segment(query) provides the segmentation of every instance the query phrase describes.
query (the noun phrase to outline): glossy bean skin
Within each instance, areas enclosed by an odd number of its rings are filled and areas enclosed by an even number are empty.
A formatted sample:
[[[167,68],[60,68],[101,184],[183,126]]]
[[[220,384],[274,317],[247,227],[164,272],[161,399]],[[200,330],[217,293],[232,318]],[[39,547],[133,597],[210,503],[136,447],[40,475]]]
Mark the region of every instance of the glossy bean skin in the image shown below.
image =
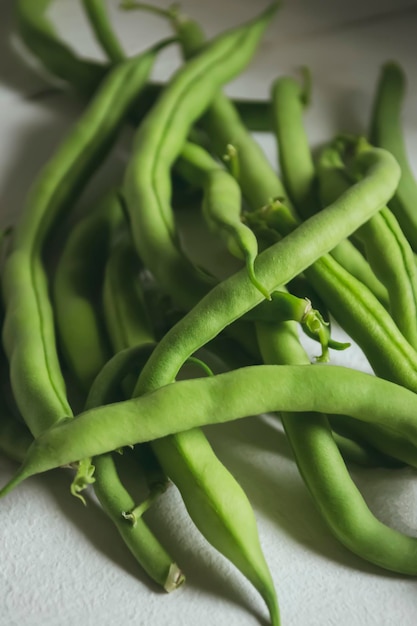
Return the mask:
[[[3,340],[6,352],[10,362],[12,386],[22,414],[34,436],[62,417],[72,415],[56,351],[54,322],[50,299],[48,282],[43,261],[43,249],[50,233],[59,218],[68,211],[90,178],[92,169],[98,166],[108,153],[131,105],[138,92],[147,79],[157,52],[158,47],[118,67],[110,76],[87,110],[41,172],[30,192],[22,213],[13,233],[10,252],[6,260],[2,280],[3,293],[6,307]]]
[[[281,419],[301,475],[321,514],[333,533],[347,548],[370,562],[392,571],[415,571],[417,555],[417,540],[400,533],[383,524],[372,514],[350,475],[335,441],[326,415],[316,413],[301,413],[297,415],[282,411]],[[266,363],[288,364],[295,363],[309,365],[309,360],[291,323],[267,324],[260,322],[257,327],[261,350]]]
[[[412,171],[407,154],[402,125],[402,109],[406,86],[406,78],[402,68],[396,63],[390,62],[383,65],[376,89],[370,123],[370,141],[374,144],[385,148],[391,152],[400,164],[402,174],[395,194],[388,205],[395,215],[403,231],[406,235],[414,251],[417,251],[417,215],[415,209],[417,194],[417,184]]]

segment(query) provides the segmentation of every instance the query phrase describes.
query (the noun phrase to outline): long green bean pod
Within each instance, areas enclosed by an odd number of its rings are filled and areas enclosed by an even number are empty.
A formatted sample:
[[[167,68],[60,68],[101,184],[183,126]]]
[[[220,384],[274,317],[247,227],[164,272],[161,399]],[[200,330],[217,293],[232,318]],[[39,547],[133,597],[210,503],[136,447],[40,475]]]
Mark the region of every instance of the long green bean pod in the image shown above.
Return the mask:
[[[88,409],[108,402],[115,397],[115,389],[121,381],[103,380],[102,371],[112,352],[100,313],[101,307],[101,294],[104,272],[112,241],[119,235],[124,219],[116,192],[105,197],[104,201],[78,223],[69,236],[58,264],[54,282],[54,303],[57,314],[58,336],[67,365],[85,393],[89,392],[85,405]],[[72,493],[84,500],[81,493],[89,482],[93,482],[93,487],[104,511],[114,523],[120,535],[137,561],[154,581],[168,591],[176,589],[184,580],[183,574],[140,515],[136,515],[134,525],[124,516],[136,508],[136,504],[120,479],[115,461],[110,453],[81,461],[71,487]],[[94,470],[92,478],[87,479],[91,466]],[[123,377],[123,372],[118,368],[118,374]],[[87,466],[87,478],[84,470]]]
[[[391,195],[398,181],[399,171],[396,163],[389,153],[376,149],[372,153],[368,152],[358,155],[357,165],[364,171],[364,178],[350,188],[334,203],[302,224],[276,244],[259,254],[257,262],[258,277],[271,292],[302,272],[330,250],[341,240],[353,232],[383,205],[385,199]],[[186,315],[167,334],[161,341],[144,370],[136,390],[138,394],[150,385],[154,388],[173,380],[183,360],[216,335],[226,326],[260,303],[261,296],[246,277],[245,272],[239,271],[215,287]]]
[[[110,355],[110,347],[104,329],[103,321],[96,312],[97,300],[101,298],[101,284],[103,279],[104,267],[115,231],[123,224],[124,218],[116,192],[112,192],[88,216],[75,225],[68,237],[57,264],[53,283],[55,316],[59,337],[59,342],[69,368],[75,376],[80,387],[87,393],[94,379]]]
[[[414,571],[417,565],[416,538],[409,537],[383,524],[373,515],[349,474],[333,436],[326,416],[315,413],[297,414],[284,412],[280,415],[300,472],[322,516],[335,536],[349,549],[363,558],[391,571]],[[262,354],[266,363],[309,365],[309,360],[291,323],[269,324],[258,322],[257,327]]]
[[[186,260],[180,249],[170,206],[171,189],[170,168],[178,157],[193,122],[202,114],[221,85],[232,77],[248,63],[255,50],[261,36],[277,7],[273,5],[259,17],[248,24],[219,36],[196,58],[189,62],[174,75],[161,96],[136,133],[134,148],[125,177],[124,192],[131,221],[132,231],[136,247],[146,266],[150,268],[161,287],[171,293],[173,283],[177,286],[173,298],[187,309],[214,283]],[[190,293],[195,294],[190,303]]]
[[[406,79],[403,70],[397,63],[389,62],[382,67],[374,98],[370,129],[370,141],[375,145],[380,146],[388,150],[394,155],[401,167],[401,177],[395,194],[388,204],[393,212],[412,247],[415,252],[417,251],[417,213],[415,209],[417,198],[417,184],[410,166],[404,139],[401,116],[406,84]]]
[[[48,283],[43,258],[44,245],[58,218],[70,208],[90,178],[92,169],[98,166],[108,153],[135,98],[147,79],[157,53],[162,43],[138,57],[128,61],[118,67],[111,73],[98,94],[51,159],[43,169],[31,190],[19,220],[13,232],[10,252],[5,263],[2,285],[6,308],[3,335],[5,350],[10,362],[12,386],[22,415],[34,436],[61,418],[71,414],[56,349],[54,322],[50,300]]]
[[[140,515],[138,510],[138,506],[120,480],[115,460],[111,452],[96,456],[92,460],[95,470],[94,490],[107,515],[112,519],[122,538],[138,562],[152,579],[170,593],[184,583],[185,578],[181,571],[171,557],[152,532],[142,517],[142,513],[154,498],[156,490],[140,506]],[[105,405],[113,400],[115,393],[121,388],[123,380],[131,371],[133,367],[140,371],[144,361],[148,356],[151,345],[145,345],[135,349],[127,354],[123,351],[118,353],[111,361],[104,365],[90,389],[85,406],[86,410]],[[159,488],[156,493],[161,493]]]
[[[0,494],[5,495],[20,482],[30,476],[69,463],[89,455],[93,456],[136,443],[165,439],[168,435],[189,430],[189,443],[199,444],[197,427],[209,424],[218,424],[252,415],[279,411],[295,413],[312,412],[343,415],[350,414],[354,419],[381,425],[409,440],[414,446],[413,466],[416,466],[417,425],[414,416],[417,404],[416,394],[401,386],[378,377],[342,366],[322,365],[255,365],[208,377],[183,380],[159,388],[145,395],[83,412],[74,420],[66,420],[52,427],[34,441],[22,466],[12,481],[5,486]],[[222,411],[217,410],[222,399]]]
[[[154,442],[152,449],[165,473],[176,484],[193,521],[209,542],[235,564],[260,592],[269,607],[272,623],[279,624],[277,604],[272,581],[259,544],[255,520],[251,507],[242,489],[218,459],[201,431],[193,433],[183,433],[175,437]],[[143,343],[142,298],[132,286],[132,272],[122,260],[130,258],[116,250],[116,254],[110,257],[105,275],[104,294],[105,313],[109,328],[123,328],[121,332],[111,332],[114,348],[116,352]],[[222,485],[221,493],[217,488],[219,481]],[[123,279],[124,274],[128,276],[128,280]],[[236,516],[236,510],[241,514]]]
[[[82,5],[87,16],[93,32],[101,46],[106,53],[110,61],[117,63],[125,60],[125,54],[116,35],[115,34],[107,13],[104,0],[82,0]]]
[[[308,75],[303,84],[288,75],[276,80],[272,88],[272,98],[271,115],[277,140],[278,157],[284,181],[293,202],[296,210],[302,219],[306,219],[318,211],[320,207],[317,185],[317,174],[303,122],[303,117],[305,105],[309,98]],[[348,240],[343,240],[331,252],[333,257],[354,276],[363,282],[385,306],[387,302],[387,296],[385,288],[375,275],[365,258],[355,246]],[[325,205],[337,198],[333,196]]]
[[[362,245],[370,265],[377,277],[386,288],[389,298],[389,310],[400,331],[413,347],[417,350],[417,270],[413,252],[405,235],[402,231],[397,220],[388,207],[383,207],[380,212],[359,228],[355,235]],[[323,150],[318,167],[321,191],[324,205],[330,202],[349,185],[349,175],[343,168],[342,158],[344,150],[364,150],[369,149],[369,144],[362,138],[341,138],[337,143],[338,147],[329,146]]]
[[[43,67],[47,69],[50,74],[71,85],[84,96],[91,96],[97,88],[107,72],[105,65],[90,60],[80,59],[72,49],[59,39],[47,17],[47,11],[53,0],[17,0],[16,7],[17,28],[20,37],[28,49],[41,63]]]
[[[186,178],[188,182],[202,187],[203,193],[202,212],[206,222],[212,231],[219,234],[225,242],[230,253],[238,259],[244,260],[251,281],[269,301],[270,295],[256,279],[255,262],[258,252],[258,245],[256,237],[250,228],[243,223],[241,218],[242,206],[242,201],[240,188],[234,177],[232,176],[200,146],[187,142],[176,165],[177,170]]]
[[[239,169],[243,174],[239,180],[243,194],[250,206],[257,208],[261,207],[273,198],[278,197],[284,199],[287,205],[290,206],[290,200],[286,191],[260,146],[252,136],[247,132],[237,109],[227,97],[218,92],[212,100],[208,109],[198,123],[206,132],[215,151],[220,158],[224,156],[227,145],[233,145],[239,156]],[[185,58],[189,59],[200,53],[206,44],[205,37],[199,24],[195,21],[179,13],[171,18],[172,24],[178,37]],[[266,193],[256,183],[261,172],[265,182]],[[269,112],[267,112],[266,119],[270,120]]]

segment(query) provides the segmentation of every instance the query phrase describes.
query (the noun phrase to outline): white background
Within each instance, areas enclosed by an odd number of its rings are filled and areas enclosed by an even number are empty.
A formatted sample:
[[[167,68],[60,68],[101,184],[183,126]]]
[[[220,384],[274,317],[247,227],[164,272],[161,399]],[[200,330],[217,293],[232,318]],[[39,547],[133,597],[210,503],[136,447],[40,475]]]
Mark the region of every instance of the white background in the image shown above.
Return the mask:
[[[0,626],[63,626],[123,623],[159,626],[227,625],[252,626],[269,623],[263,602],[242,576],[200,537],[185,514],[179,495],[172,486],[146,518],[187,574],[187,584],[171,596],[158,591],[139,569],[94,501],[86,508],[69,496],[66,472],[58,471],[30,479],[0,503]],[[380,571],[346,551],[328,532],[300,478],[284,436],[273,418],[257,418],[206,430],[219,456],[239,479],[255,508],[262,543],[278,591],[283,626],[391,626],[414,626],[417,620],[416,580]],[[273,78],[308,64],[314,80],[313,102],[305,118],[312,146],[340,131],[366,132],[374,88],[381,63],[396,58],[408,73],[409,83],[404,115],[407,145],[412,161],[417,170],[417,4],[410,1],[334,2],[327,0],[287,0],[268,31],[256,58],[245,73],[226,88],[230,94],[266,98]],[[13,31],[12,1],[0,0],[0,207],[2,223],[10,223],[17,214],[31,181],[81,111],[81,105],[67,95],[48,90],[48,82],[24,63],[10,42]],[[383,521],[413,535],[417,527],[416,481],[413,470],[353,470],[353,474],[371,507]],[[183,1],[183,8],[202,22],[209,36],[255,15],[266,3],[247,0],[199,2]],[[141,49],[170,32],[164,21],[146,13],[121,13],[109,2],[117,29],[129,53]],[[58,0],[50,14],[64,38],[83,54],[102,59],[76,0]],[[154,75],[166,79],[180,61],[173,48],[163,53]],[[115,157],[107,163],[92,188],[120,175],[122,160]],[[335,360],[369,370],[359,350],[353,348]],[[16,468],[15,464],[0,457],[0,484],[4,483]],[[260,138],[272,161],[276,162],[273,137]],[[94,195],[90,188],[83,203]]]

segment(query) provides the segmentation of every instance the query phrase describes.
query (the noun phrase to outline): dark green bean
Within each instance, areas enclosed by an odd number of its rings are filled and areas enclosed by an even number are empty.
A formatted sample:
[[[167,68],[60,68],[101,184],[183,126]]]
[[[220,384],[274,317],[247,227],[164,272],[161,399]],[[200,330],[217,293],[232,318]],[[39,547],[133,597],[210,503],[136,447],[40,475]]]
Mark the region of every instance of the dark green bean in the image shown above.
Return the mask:
[[[279,160],[285,183],[292,198],[295,207],[301,218],[306,219],[320,210],[317,185],[317,174],[307,137],[303,124],[303,116],[305,104],[309,97],[309,86],[303,85],[291,77],[284,76],[278,79],[272,87],[272,116],[277,143]],[[366,285],[385,306],[387,302],[387,295],[384,287],[375,275],[364,257],[349,240],[343,240],[331,252],[332,256],[347,270]],[[338,197],[334,195],[324,203],[324,207]],[[323,164],[320,162],[318,170],[322,173]]]
[[[53,27],[46,16],[47,11],[53,0],[16,0],[16,23],[19,34],[25,45],[41,62],[51,75],[71,84],[84,96],[91,96],[97,88],[107,72],[105,65],[93,61],[81,60],[67,45],[61,41],[54,31]]]

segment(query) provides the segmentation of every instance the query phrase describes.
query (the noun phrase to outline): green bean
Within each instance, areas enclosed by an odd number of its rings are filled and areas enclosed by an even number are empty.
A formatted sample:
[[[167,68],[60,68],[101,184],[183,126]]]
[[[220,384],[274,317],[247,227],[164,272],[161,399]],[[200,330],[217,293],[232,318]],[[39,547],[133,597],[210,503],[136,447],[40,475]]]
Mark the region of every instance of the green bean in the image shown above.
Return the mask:
[[[417,468],[417,456],[415,446],[408,440],[389,430],[385,430],[381,427],[374,425],[371,430],[368,424],[355,420],[348,416],[344,415],[329,415],[329,420],[333,430],[345,437],[354,438],[357,442],[372,446],[373,449],[385,456],[383,465],[387,467],[402,467],[406,464]]]
[[[279,162],[284,184],[298,213],[305,218],[309,217],[316,212],[317,201],[315,185],[316,179],[315,167],[308,143],[302,120],[305,107],[309,100],[310,80],[308,70],[303,68],[303,85],[291,77],[284,76],[277,79],[272,86],[272,118],[277,139]]]
[[[53,0],[16,0],[16,23],[19,34],[26,47],[38,58],[49,73],[74,86],[83,95],[90,96],[97,88],[107,72],[107,68],[102,64],[92,61],[81,60],[66,44],[61,41],[54,31],[53,27],[46,16],[47,11]]]
[[[137,131],[133,154],[126,172],[124,190],[136,247],[146,266],[150,268],[161,287],[172,293],[172,282],[176,285],[174,297],[188,309],[214,282],[206,279],[180,254],[171,210],[169,204],[171,192],[169,169],[178,156],[193,123],[207,107],[220,85],[229,79],[248,63],[266,26],[277,7],[273,5],[254,21],[229,33],[220,36],[197,58],[188,63],[176,73],[153,108]],[[190,292],[196,294],[191,304],[189,298]]]
[[[243,124],[236,107],[227,98],[218,92],[210,106],[198,123],[206,132],[218,156],[222,159],[227,145],[232,144],[239,155],[239,169],[243,174],[240,178],[240,183],[244,197],[252,208],[259,208],[275,197],[283,198],[288,206],[290,206],[289,198],[287,193],[261,148],[254,138],[249,134]],[[204,48],[206,44],[204,35],[198,23],[180,14],[171,19],[186,59],[192,58]],[[266,192],[256,183],[260,175],[262,175]],[[270,120],[269,113],[264,118]]]
[[[86,407],[104,404],[115,398],[115,389],[125,371],[129,372],[133,362],[124,363],[124,369],[119,367],[117,380],[106,379],[105,375],[108,370],[105,365],[111,351],[101,322],[95,291],[98,282],[101,291],[102,276],[110,245],[124,220],[116,192],[106,197],[102,204],[76,225],[71,234],[59,262],[55,284],[55,293],[59,338],[70,370],[85,391],[90,390],[86,403]],[[91,482],[104,511],[114,523],[119,533],[137,561],[154,581],[168,591],[174,590],[185,580],[178,567],[144,521],[140,519],[134,501],[120,480],[116,464],[110,454],[80,460],[70,491],[86,503],[81,493]],[[161,490],[161,482],[166,483],[165,477],[161,481],[161,472],[157,473],[152,467],[152,479],[159,483],[150,485],[151,492],[142,505],[142,509],[147,508]],[[134,529],[126,516],[132,510],[136,510]],[[145,478],[149,480],[149,472],[145,471]],[[144,357],[142,351],[140,364]]]
[[[33,438],[25,425],[14,416],[6,405],[2,398],[0,401],[0,451],[9,458],[20,463],[24,460],[26,454],[29,447],[33,440]]]
[[[151,578],[169,592],[178,588],[184,582],[185,577],[166,551],[155,537],[142,518],[142,514],[160,492],[162,487],[153,485],[153,491],[140,506],[140,511],[128,492],[123,486],[118,475],[116,464],[111,453],[94,457],[95,477],[94,490],[105,511],[116,525],[121,536],[131,551],[135,558]],[[120,352],[103,367],[91,387],[86,403],[86,409],[104,405],[112,400],[116,389],[121,385],[124,377],[130,373],[133,367],[140,369],[154,345],[150,344],[139,348]]]
[[[272,581],[259,544],[254,515],[243,491],[235,480],[219,461],[202,433],[198,431],[196,435],[182,434],[165,441],[154,442],[152,449],[164,471],[177,486],[193,521],[205,537],[247,576],[264,598],[269,608],[273,625],[278,623],[278,610]],[[142,315],[136,316],[137,310],[141,310],[141,299],[135,302],[135,292],[130,283],[121,281],[118,272],[124,273],[126,269],[121,263],[114,264],[114,256],[111,256],[106,274],[104,293],[113,294],[113,299],[120,301],[116,309],[105,307],[108,321],[117,311],[117,324],[124,329],[123,333],[113,334],[114,347],[116,351],[135,345],[138,336],[143,337],[142,324]],[[222,485],[222,492],[218,491],[219,480]],[[240,517],[235,515],[236,510],[240,510]],[[112,299],[107,297],[105,303]],[[111,321],[109,327],[115,325]]]
[[[151,322],[139,281],[139,274],[141,266],[128,234],[125,234],[114,247],[106,265],[103,289],[103,305],[107,329],[113,346],[113,350],[118,351],[129,347],[155,341]]]
[[[76,377],[78,385],[87,393],[104,362],[110,357],[110,346],[105,334],[103,322],[96,312],[96,303],[99,292],[97,288],[102,282],[105,262],[115,231],[124,221],[119,200],[114,191],[106,197],[89,216],[81,220],[72,230],[66,242],[57,264],[54,279],[54,307],[57,327],[65,360]]]
[[[114,33],[105,8],[103,0],[82,0],[82,4],[96,38],[106,53],[108,57],[112,62],[117,63],[125,59],[125,54],[117,38]]]
[[[195,183],[203,188],[203,196],[202,211],[206,222],[211,230],[218,233],[224,239],[230,253],[237,258],[244,260],[251,282],[269,301],[270,295],[257,280],[255,270],[255,262],[258,251],[257,239],[251,229],[241,221],[241,208],[242,202],[240,188],[234,177],[229,174],[201,147],[188,141],[183,148],[180,158],[176,166],[178,170],[191,184]]]
[[[349,415],[364,422],[380,424],[408,439],[415,445],[417,440],[417,428],[414,417],[417,401],[416,394],[399,385],[372,375],[341,366],[323,365],[255,365],[204,378],[181,380],[139,397],[83,412],[74,420],[66,420],[52,427],[35,440],[18,474],[0,493],[4,495],[25,478],[74,461],[89,455],[93,456],[136,443],[158,440],[170,434],[189,430],[190,441],[198,442],[196,427],[224,422],[262,413],[281,411],[295,413],[309,411],[331,414]],[[218,411],[219,397],[223,402],[222,411]]]
[[[258,277],[270,292],[281,286],[303,271],[371,216],[391,194],[397,183],[399,174],[397,165],[389,153],[378,151],[359,155],[357,163],[366,173],[364,178],[344,193],[337,201],[296,228],[293,232],[258,256]],[[163,338],[143,371],[140,382],[135,389],[137,393],[148,389],[149,383],[154,388],[172,381],[183,360],[215,336],[225,327],[259,303],[261,296],[246,277],[245,272],[239,271],[215,287]]]
[[[16,12],[18,33],[24,44],[51,75],[65,82],[66,86],[74,88],[85,98],[93,95],[104,78],[111,70],[111,66],[99,63],[81,58],[64,43],[60,39],[54,29],[52,24],[45,15],[49,6],[53,0],[18,0]],[[250,129],[265,131],[270,130],[270,123],[268,118],[269,102],[236,99],[235,104]],[[162,83],[153,82],[148,84],[139,95],[136,107],[132,115],[135,121],[142,119],[154,104],[164,87]],[[110,49],[112,44],[107,40],[101,44],[105,43],[106,49]],[[101,33],[105,34],[102,27]]]
[[[417,199],[417,184],[408,160],[403,133],[401,116],[406,84],[406,79],[403,71],[397,63],[389,62],[384,65],[381,71],[374,99],[373,108],[371,117],[370,140],[373,144],[386,148],[394,155],[401,167],[401,177],[395,194],[388,204],[393,212],[414,251],[417,251],[417,214],[415,210],[415,206]]]
[[[394,320],[405,337],[413,347],[417,349],[417,270],[412,250],[394,215],[387,207],[383,207],[379,213],[359,228],[355,235],[362,245],[370,265],[378,279],[385,285],[389,298],[389,309]],[[338,140],[335,147],[329,147],[325,150],[319,166],[319,174],[322,185],[323,200],[326,204],[339,193],[348,186],[349,181],[338,166],[331,165],[332,161],[337,163],[338,154],[342,158],[344,152],[369,149],[369,145],[364,138],[345,137]],[[332,156],[334,149],[337,153]]]
[[[283,412],[281,416],[285,431],[290,443],[300,472],[321,514],[335,536],[349,549],[363,558],[388,570],[412,573],[416,571],[417,563],[416,539],[402,534],[386,526],[374,517],[347,470],[332,434],[326,416],[315,413],[298,414]],[[257,327],[261,350],[266,362],[281,364],[298,364],[305,367],[309,360],[292,326],[288,323],[274,324],[257,323]],[[374,398],[366,410],[371,411],[375,402]],[[350,395],[349,387],[345,387],[345,394]],[[395,417],[391,417],[391,425],[394,425]],[[350,387],[356,391],[359,387]]]
[[[366,439],[357,438],[351,434],[350,436],[344,435],[338,432],[333,429],[334,424],[331,423],[332,428],[332,435],[335,442],[346,465],[351,464],[363,467],[375,468],[376,467],[395,468],[400,468],[404,467],[404,463],[384,454],[376,448],[373,448]]]
[[[303,115],[305,103],[309,98],[309,83],[302,85],[291,77],[283,76],[274,83],[272,90],[272,116],[277,143],[279,161],[285,184],[288,189],[297,211],[302,218],[306,219],[320,210],[317,185],[317,174],[303,122]],[[377,278],[364,257],[349,240],[343,240],[331,252],[333,257],[354,276],[366,284],[381,302],[385,305],[387,301],[386,289]],[[337,198],[333,195],[325,205]],[[322,164],[319,164],[319,171],[322,172]],[[326,184],[325,180],[321,180],[322,184]]]
[[[108,153],[128,110],[141,87],[146,80],[157,52],[163,43],[140,56],[121,65],[111,74],[94,100],[58,150],[41,172],[28,197],[19,221],[14,230],[10,253],[5,264],[2,286],[6,305],[6,318],[3,331],[3,340],[10,363],[12,385],[21,412],[30,429],[35,436],[58,419],[71,414],[56,350],[54,323],[48,291],[48,284],[42,257],[44,244],[57,220],[73,203],[89,179],[93,168],[98,166]]]

